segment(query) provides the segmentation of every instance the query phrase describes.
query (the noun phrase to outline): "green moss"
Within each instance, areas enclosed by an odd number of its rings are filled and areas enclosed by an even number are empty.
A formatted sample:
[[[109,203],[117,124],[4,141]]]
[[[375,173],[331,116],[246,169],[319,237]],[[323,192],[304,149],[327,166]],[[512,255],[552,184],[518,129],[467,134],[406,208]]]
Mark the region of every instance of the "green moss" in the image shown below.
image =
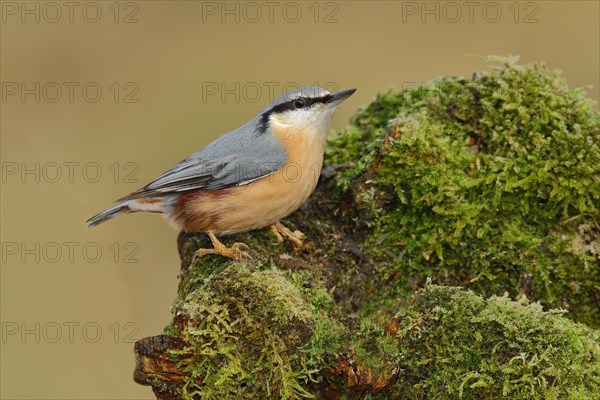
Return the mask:
[[[375,380],[384,379],[398,371],[398,363],[401,354],[398,348],[397,343],[385,330],[382,326],[373,322],[372,320],[366,318],[360,321],[359,329],[354,334],[352,339],[353,341],[350,349],[353,361],[364,368],[368,368]]]
[[[180,334],[190,346],[184,350],[173,352],[173,356],[188,374],[182,393],[183,398],[225,398],[229,399],[264,398],[291,399],[311,397],[302,385],[316,378],[320,369],[327,364],[326,353],[335,354],[342,326],[327,317],[326,310],[330,307],[331,297],[317,282],[312,282],[310,276],[297,272],[283,272],[275,268],[251,269],[246,264],[232,264],[213,276],[206,278],[178,304],[175,314],[175,320],[184,321]]]
[[[571,318],[596,326],[600,325],[600,251],[600,114],[580,89],[569,89],[558,73],[538,64],[521,66],[507,65],[492,73],[475,74],[472,79],[446,78],[401,93],[380,95],[367,107],[356,115],[350,127],[332,140],[328,160],[338,165],[339,177],[332,185],[338,194],[350,191],[358,192],[354,219],[374,228],[365,246],[376,260],[387,260],[379,273],[388,277],[398,273],[403,278],[386,289],[393,292],[378,297],[393,300],[393,294],[402,295],[432,276],[435,283],[466,286],[486,295],[509,293],[514,296],[523,293],[547,307],[569,308]],[[371,303],[373,309],[381,304]]]
[[[469,291],[446,287],[429,286],[415,295],[414,300],[400,308],[396,316],[400,322],[396,338],[400,352],[398,365],[401,370],[398,381],[380,398],[393,399],[423,398],[466,399],[497,398],[524,399],[596,399],[600,393],[600,334],[581,324],[573,323],[562,317],[560,312],[543,312],[540,304],[530,304],[524,299],[518,302],[512,301],[505,297],[493,297],[487,300]]]

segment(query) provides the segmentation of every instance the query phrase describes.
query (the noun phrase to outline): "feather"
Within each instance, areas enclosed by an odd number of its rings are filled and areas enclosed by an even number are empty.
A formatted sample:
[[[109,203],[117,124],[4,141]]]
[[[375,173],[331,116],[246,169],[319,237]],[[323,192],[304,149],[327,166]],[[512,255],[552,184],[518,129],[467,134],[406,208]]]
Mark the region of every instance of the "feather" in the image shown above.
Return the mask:
[[[201,150],[179,163],[152,182],[139,190],[118,200],[122,201],[201,189],[208,190],[217,190],[249,183],[268,175],[282,168],[287,163],[287,154],[283,145],[277,137],[270,132],[262,132],[258,116],[241,127],[222,136]]]

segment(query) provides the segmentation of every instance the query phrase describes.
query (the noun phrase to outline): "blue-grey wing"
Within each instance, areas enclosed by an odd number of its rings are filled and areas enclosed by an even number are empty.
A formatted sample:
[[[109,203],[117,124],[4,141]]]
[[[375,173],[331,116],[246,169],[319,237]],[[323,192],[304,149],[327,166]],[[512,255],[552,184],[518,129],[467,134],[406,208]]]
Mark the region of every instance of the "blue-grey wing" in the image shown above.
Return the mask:
[[[270,132],[261,132],[258,123],[254,120],[236,130],[222,136],[201,150],[179,163],[152,182],[141,189],[121,199],[124,200],[183,192],[200,189],[209,190],[217,190],[250,183],[282,168],[287,163],[287,154],[282,144],[276,136]]]

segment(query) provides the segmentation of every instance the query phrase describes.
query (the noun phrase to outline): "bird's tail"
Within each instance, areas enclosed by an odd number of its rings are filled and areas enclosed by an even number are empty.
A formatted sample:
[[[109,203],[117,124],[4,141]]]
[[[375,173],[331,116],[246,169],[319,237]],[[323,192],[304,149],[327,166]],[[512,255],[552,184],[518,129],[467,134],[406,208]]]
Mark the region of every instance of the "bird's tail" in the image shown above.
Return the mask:
[[[117,204],[97,214],[90,218],[86,221],[88,228],[93,227],[118,215],[122,213],[128,213],[133,212],[129,206],[128,201],[126,201]]]
[[[88,227],[93,227],[122,213],[129,213],[141,211],[164,213],[168,213],[171,209],[169,199],[165,198],[141,198],[135,199],[122,200],[113,206],[86,220]]]

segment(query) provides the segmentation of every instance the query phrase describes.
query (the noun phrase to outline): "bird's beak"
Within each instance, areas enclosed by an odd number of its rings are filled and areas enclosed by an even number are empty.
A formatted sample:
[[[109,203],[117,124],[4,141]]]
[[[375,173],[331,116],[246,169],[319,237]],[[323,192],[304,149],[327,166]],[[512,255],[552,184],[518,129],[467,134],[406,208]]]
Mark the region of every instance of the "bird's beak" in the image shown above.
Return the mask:
[[[357,89],[356,88],[352,88],[350,89],[349,89],[337,92],[331,95],[332,96],[328,99],[327,104],[331,106],[336,106],[341,103],[353,94]]]

